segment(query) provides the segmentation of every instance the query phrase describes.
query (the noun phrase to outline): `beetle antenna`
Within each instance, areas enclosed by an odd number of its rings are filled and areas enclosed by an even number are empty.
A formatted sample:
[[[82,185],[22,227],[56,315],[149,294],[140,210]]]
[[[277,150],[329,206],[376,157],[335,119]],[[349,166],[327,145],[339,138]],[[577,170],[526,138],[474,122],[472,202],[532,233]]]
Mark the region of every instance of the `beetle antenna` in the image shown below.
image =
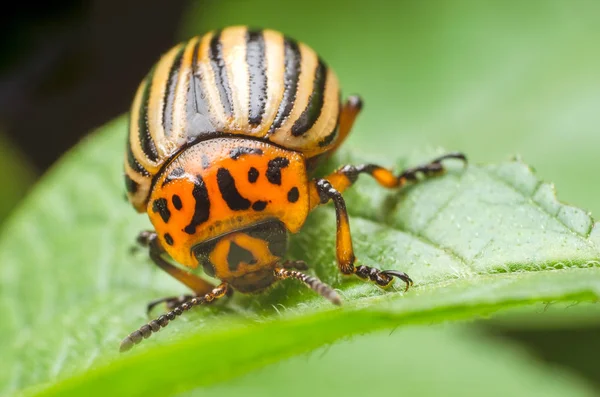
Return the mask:
[[[282,268],[275,268],[275,277],[280,280],[291,278],[300,280],[313,290],[336,305],[341,305],[341,300],[338,294],[331,287],[315,277],[304,274],[298,271]]]
[[[178,306],[164,315],[162,315],[146,324],[141,327],[124,338],[120,345],[120,352],[124,352],[130,350],[134,345],[139,343],[144,339],[149,338],[152,334],[157,332],[162,328],[166,327],[169,323],[184,312],[189,310],[193,307],[202,304],[209,303],[223,296],[227,293],[228,288],[227,284],[223,283],[218,286],[206,295],[194,297]]]

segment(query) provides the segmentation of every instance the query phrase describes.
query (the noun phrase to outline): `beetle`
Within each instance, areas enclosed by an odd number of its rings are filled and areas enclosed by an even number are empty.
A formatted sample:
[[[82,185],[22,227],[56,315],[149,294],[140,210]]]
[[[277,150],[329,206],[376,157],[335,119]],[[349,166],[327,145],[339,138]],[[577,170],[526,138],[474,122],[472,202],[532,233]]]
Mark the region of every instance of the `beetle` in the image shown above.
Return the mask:
[[[335,151],[347,137],[363,103],[358,96],[351,96],[342,104],[337,76],[310,47],[272,30],[257,30],[242,26],[234,26],[195,37],[174,47],[163,56],[140,84],[132,104],[124,165],[128,200],[139,213],[147,212],[154,229],[139,234],[138,242],[149,249],[149,256],[156,265],[188,287],[194,293],[180,297],[169,297],[150,302],[148,312],[158,303],[165,303],[170,311],[133,332],[122,341],[120,351],[127,350],[194,306],[209,303],[226,295],[233,289],[247,294],[263,290],[278,280],[296,278],[336,305],[342,302],[333,289],[315,277],[299,272],[307,268],[305,262],[284,260],[288,234],[299,232],[310,210],[333,201],[337,220],[336,247],[337,266],[343,275],[355,275],[385,288],[397,277],[409,287],[413,282],[406,273],[394,270],[381,270],[365,265],[356,265],[346,207],[342,193],[354,183],[360,174],[368,174],[385,188],[398,188],[424,177],[439,175],[445,171],[441,161],[451,158],[467,161],[462,153],[451,153],[398,174],[374,164],[346,165],[324,178],[309,178],[316,166]],[[221,284],[215,286],[199,276],[172,264],[167,257],[190,269],[202,268],[205,274],[220,280]]]

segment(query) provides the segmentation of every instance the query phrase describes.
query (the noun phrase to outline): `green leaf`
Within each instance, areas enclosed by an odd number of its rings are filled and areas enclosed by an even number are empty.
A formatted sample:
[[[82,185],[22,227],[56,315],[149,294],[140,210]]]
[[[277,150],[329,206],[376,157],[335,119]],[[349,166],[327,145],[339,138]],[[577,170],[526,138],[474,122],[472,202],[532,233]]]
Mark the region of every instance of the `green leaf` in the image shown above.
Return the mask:
[[[410,327],[377,333],[350,341],[346,341],[314,351],[310,354],[292,358],[257,370],[227,382],[204,388],[200,388],[178,397],[213,395],[222,397],[246,395],[276,396],[284,394],[290,396],[324,395],[363,396],[375,393],[383,395],[456,396],[474,395],[497,396],[555,396],[596,395],[590,386],[574,375],[557,367],[545,367],[530,357],[527,351],[505,341],[494,341],[472,327],[439,325]]]
[[[195,13],[189,12],[188,34],[238,22],[277,28],[315,47],[339,75],[346,93],[359,92],[367,105],[346,147],[378,153],[369,159],[399,168],[430,159],[442,151],[426,152],[420,148],[433,143],[466,152],[476,162],[465,171],[453,163],[448,175],[400,193],[385,191],[363,178],[347,195],[358,258],[364,263],[407,271],[418,284],[408,293],[381,290],[353,280],[343,282],[334,266],[334,214],[330,208],[317,210],[292,242],[290,255],[310,262],[316,274],[340,288],[346,304],[337,310],[293,281],[276,286],[268,294],[252,297],[238,295],[226,302],[189,313],[125,356],[116,353],[120,338],[145,321],[144,306],[149,299],[183,292],[182,287],[152,266],[144,252],[130,253],[136,232],[150,227],[144,216],[137,216],[122,198],[121,168],[125,123],[121,118],[72,152],[42,181],[4,229],[0,241],[0,348],[0,390],[2,394],[33,386],[32,395],[132,395],[169,394],[215,383],[351,335],[401,325],[471,318],[535,302],[597,300],[600,290],[598,231],[587,212],[557,203],[550,185],[542,184],[520,161],[480,167],[477,162],[497,162],[521,152],[541,173],[561,186],[561,196],[599,212],[600,185],[591,183],[596,176],[600,93],[598,37],[599,2],[578,1],[577,7],[558,1],[484,3],[465,0],[435,3],[372,1],[290,1],[204,1]],[[422,340],[412,335],[406,342],[435,345],[436,334]],[[335,161],[364,161],[345,152]],[[404,347],[397,341],[390,347],[401,353]],[[505,381],[526,379],[507,373]],[[534,377],[568,393],[557,383]],[[423,376],[424,364],[414,370]],[[452,335],[441,339],[453,344]],[[506,367],[516,363],[508,357]]]
[[[550,185],[540,182],[526,165],[517,161],[488,165],[448,163],[449,173],[400,192],[386,191],[364,176],[346,195],[358,262],[409,272],[417,284],[405,295],[401,288],[387,292],[355,279],[343,280],[336,269],[334,251],[335,218],[333,208],[321,208],[312,214],[301,233],[291,241],[290,256],[307,260],[319,277],[339,288],[346,305],[337,309],[294,281],[283,282],[258,297],[237,295],[229,301],[190,312],[126,355],[116,353],[121,338],[146,321],[144,306],[152,298],[184,292],[182,287],[151,265],[144,252],[130,252],[137,232],[150,227],[146,216],[136,215],[122,195],[121,164],[126,123],[123,117],[98,132],[70,153],[45,177],[6,226],[0,240],[0,309],[4,316],[0,326],[0,350],[4,352],[0,368],[0,382],[5,393],[38,384],[30,393],[42,395],[123,395],[168,394],[214,383],[350,335],[406,324],[437,322],[489,314],[497,310],[543,301],[595,301],[600,296],[599,233],[587,212],[557,202]],[[437,152],[384,163],[397,169],[431,159]],[[373,160],[344,152],[330,164]]]

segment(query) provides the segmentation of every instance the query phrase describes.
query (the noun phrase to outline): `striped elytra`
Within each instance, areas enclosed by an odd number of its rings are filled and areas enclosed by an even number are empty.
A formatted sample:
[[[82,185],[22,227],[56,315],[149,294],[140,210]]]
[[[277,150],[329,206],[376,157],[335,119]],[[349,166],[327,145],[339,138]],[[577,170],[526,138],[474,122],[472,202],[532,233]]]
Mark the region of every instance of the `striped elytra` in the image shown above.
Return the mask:
[[[153,180],[166,163],[178,152],[192,142],[221,135],[242,135],[271,142],[281,147],[302,153],[307,160],[335,147],[340,109],[340,95],[337,77],[311,48],[278,32],[270,30],[255,30],[240,26],[214,31],[175,46],[160,59],[139,86],[131,108],[125,167],[125,179],[129,200],[139,212],[145,211]]]

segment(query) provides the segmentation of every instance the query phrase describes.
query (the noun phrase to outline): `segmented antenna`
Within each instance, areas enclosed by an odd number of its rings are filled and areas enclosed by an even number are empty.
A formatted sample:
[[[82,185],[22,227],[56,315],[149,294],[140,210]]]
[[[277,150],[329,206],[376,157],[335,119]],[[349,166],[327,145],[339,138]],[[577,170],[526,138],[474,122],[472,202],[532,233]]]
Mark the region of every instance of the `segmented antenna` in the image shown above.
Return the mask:
[[[178,306],[172,310],[142,326],[137,330],[129,334],[120,344],[120,352],[124,352],[130,350],[134,345],[138,344],[144,339],[149,338],[152,334],[157,332],[162,328],[166,327],[169,323],[184,312],[189,310],[193,307],[202,304],[208,303],[225,295],[227,291],[227,284],[223,283],[204,296],[198,297],[194,297]]]
[[[331,287],[315,277],[307,275],[295,270],[280,268],[275,268],[275,274],[276,278],[281,280],[289,278],[293,278],[301,281],[313,290],[336,305],[341,305],[341,300],[338,294]]]

